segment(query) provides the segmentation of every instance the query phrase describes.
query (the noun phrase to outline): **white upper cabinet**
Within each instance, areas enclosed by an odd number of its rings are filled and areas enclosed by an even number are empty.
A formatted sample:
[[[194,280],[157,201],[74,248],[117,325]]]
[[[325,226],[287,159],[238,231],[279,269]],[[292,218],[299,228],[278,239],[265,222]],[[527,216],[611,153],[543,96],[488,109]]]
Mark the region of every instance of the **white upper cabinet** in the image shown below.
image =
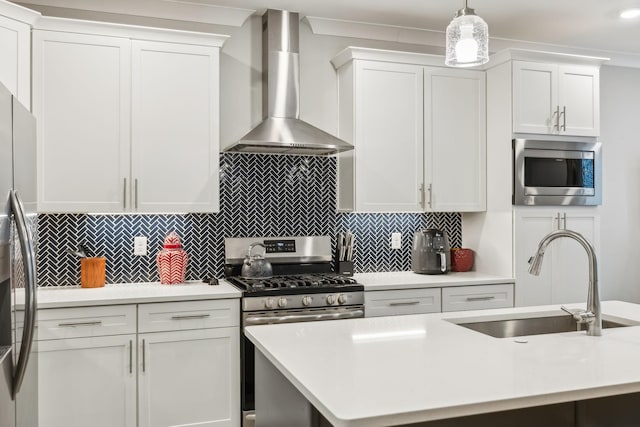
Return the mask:
[[[422,67],[410,65],[367,61],[358,61],[355,65],[355,83],[353,89],[355,124],[352,136],[343,135],[354,143],[355,205],[355,210],[368,212],[403,211],[422,211],[421,188],[423,180],[422,156],[423,152],[423,132],[422,99],[423,88]]]
[[[338,155],[338,209],[343,211],[376,212],[472,211],[485,210],[485,88],[484,71],[457,70],[427,66],[444,63],[442,58],[438,56],[360,48],[348,48],[331,61],[338,71],[339,107],[339,136],[354,145],[354,150]]]
[[[130,42],[125,38],[35,30],[33,36],[33,112],[37,119],[38,197],[38,210],[44,212],[123,212],[129,205],[126,198],[130,164]]]
[[[218,48],[206,46],[140,41],[132,41],[132,155],[133,209],[139,212],[213,212],[219,210],[219,165],[218,110],[219,88],[218,76],[219,64]]]
[[[522,61],[513,61],[513,133],[524,133],[581,136],[598,136],[600,132],[599,119],[599,65],[577,65]]]
[[[34,114],[38,120],[39,212],[214,212],[218,210],[219,126],[219,50],[225,38],[221,36],[47,18],[37,23],[40,28],[34,31],[33,62]]]
[[[8,2],[0,2],[0,54],[2,58],[0,62],[0,81],[26,108],[31,109],[31,26],[41,14]]]
[[[475,71],[427,67],[425,71],[425,185],[427,191],[426,210],[441,212],[459,212],[482,211],[486,209],[486,134],[485,75],[484,71]]]

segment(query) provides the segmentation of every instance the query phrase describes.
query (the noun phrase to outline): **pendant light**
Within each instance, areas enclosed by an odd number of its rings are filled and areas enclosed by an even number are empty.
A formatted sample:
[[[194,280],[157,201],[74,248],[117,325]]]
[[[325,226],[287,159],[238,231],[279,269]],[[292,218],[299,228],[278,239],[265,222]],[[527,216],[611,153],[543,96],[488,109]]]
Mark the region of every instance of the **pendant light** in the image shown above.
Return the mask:
[[[446,30],[446,56],[445,63],[447,66],[460,67],[468,67],[480,65],[487,63],[489,59],[488,54],[488,27],[486,23],[483,19],[476,15],[474,9],[467,7],[467,0],[465,0],[465,8],[458,10]]]

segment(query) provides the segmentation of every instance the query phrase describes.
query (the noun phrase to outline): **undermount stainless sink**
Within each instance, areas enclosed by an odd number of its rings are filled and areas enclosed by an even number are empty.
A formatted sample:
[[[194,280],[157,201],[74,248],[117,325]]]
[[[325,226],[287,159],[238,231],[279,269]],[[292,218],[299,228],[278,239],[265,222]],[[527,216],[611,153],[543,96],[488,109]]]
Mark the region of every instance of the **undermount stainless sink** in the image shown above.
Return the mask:
[[[507,338],[531,335],[551,334],[555,333],[579,331],[586,330],[586,325],[577,323],[570,315],[562,314],[563,315],[552,316],[510,319],[464,322],[464,319],[452,320],[452,322],[456,324],[496,338]],[[603,319],[602,322],[602,328],[612,328],[630,326],[636,326],[633,324],[629,324]]]

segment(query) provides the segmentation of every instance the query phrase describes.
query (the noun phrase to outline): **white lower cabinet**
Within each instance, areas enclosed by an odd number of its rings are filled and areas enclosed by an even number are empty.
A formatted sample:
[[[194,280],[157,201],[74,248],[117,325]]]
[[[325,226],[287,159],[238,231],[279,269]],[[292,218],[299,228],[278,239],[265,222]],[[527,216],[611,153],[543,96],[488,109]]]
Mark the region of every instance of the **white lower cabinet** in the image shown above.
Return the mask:
[[[38,343],[39,391],[39,409],[40,427],[144,427],[195,426],[236,427],[240,426],[239,303],[237,299],[213,300],[114,306],[49,309],[40,310],[39,327],[43,332]]]
[[[138,352],[143,355],[138,367],[140,373],[138,386],[140,427],[153,426],[232,426],[239,424],[239,409],[236,396],[240,394],[238,377],[234,373],[239,371],[239,337],[237,328],[217,328],[198,330],[164,332],[140,334],[138,340]]]
[[[508,308],[514,306],[514,295],[513,284],[497,284],[495,285],[469,286],[448,287],[442,289],[442,312],[497,308]]]
[[[370,291],[365,291],[365,316],[370,317],[433,313],[442,312],[496,308],[506,308],[514,306],[514,286],[511,282],[503,284],[443,287]]]
[[[365,311],[366,317],[371,317],[413,314],[435,313],[441,311],[441,292],[440,288],[428,288],[424,289],[414,289],[375,291],[365,292]]]
[[[116,426],[129,427],[136,427],[136,407],[135,334],[38,341],[38,393],[39,427],[112,427]]]

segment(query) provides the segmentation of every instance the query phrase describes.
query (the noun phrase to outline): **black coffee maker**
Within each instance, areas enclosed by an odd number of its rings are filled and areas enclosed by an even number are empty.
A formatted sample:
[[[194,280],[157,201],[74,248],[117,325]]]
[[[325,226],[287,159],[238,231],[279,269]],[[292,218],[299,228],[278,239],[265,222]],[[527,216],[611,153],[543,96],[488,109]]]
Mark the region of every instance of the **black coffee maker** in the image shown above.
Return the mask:
[[[447,237],[445,232],[437,229],[422,229],[414,233],[412,252],[412,260],[411,264],[413,272],[421,274],[446,274],[450,269],[450,248]]]

